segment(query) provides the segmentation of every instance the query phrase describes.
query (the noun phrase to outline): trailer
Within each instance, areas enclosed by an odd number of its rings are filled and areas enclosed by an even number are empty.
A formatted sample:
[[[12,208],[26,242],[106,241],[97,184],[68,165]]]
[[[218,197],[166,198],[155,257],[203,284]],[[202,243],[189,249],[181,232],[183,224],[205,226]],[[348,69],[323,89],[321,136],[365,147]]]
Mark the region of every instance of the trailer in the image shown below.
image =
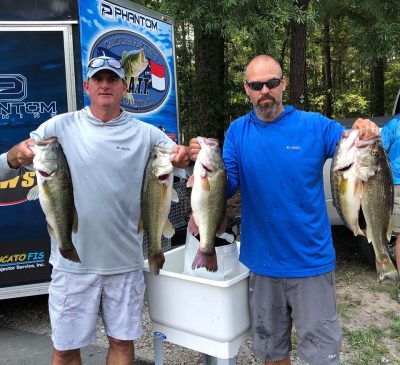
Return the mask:
[[[3,56],[0,63],[0,153],[6,152],[18,142],[29,137],[29,133],[46,120],[58,114],[79,109],[90,103],[83,89],[83,81],[86,74],[86,65],[91,58],[103,55],[115,57],[120,60],[127,76],[128,91],[122,102],[122,106],[141,120],[159,127],[173,140],[179,143],[179,130],[173,18],[124,0],[23,0],[16,2],[4,2],[0,8],[0,42]],[[9,181],[0,181],[0,299],[28,296],[47,293],[52,268],[49,263],[50,243],[44,215],[38,201],[27,201],[27,194],[36,183],[35,172],[28,172]],[[182,203],[171,209],[176,228],[184,223]]]

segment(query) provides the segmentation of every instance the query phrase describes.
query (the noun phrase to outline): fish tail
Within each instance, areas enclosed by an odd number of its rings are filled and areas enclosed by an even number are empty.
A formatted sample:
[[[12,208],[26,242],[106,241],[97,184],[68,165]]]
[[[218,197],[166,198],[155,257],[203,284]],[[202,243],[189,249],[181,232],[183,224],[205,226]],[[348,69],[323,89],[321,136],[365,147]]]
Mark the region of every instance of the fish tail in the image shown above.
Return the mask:
[[[207,271],[216,272],[218,268],[216,252],[215,248],[214,247],[210,254],[202,252],[199,248],[198,250],[192,264],[192,269],[200,268],[202,267],[206,268]]]
[[[162,252],[158,252],[149,257],[149,266],[150,272],[156,275],[158,275],[160,270],[163,266],[165,261],[165,257],[163,252],[161,251]]]
[[[381,282],[386,278],[394,281],[398,281],[399,279],[399,275],[397,270],[391,260],[388,254],[383,254],[385,255],[382,255],[378,258],[376,258],[376,268],[378,276],[378,281]]]
[[[74,262],[80,263],[81,262],[78,254],[75,248],[74,247],[70,249],[59,249],[59,250],[61,254],[64,258]]]

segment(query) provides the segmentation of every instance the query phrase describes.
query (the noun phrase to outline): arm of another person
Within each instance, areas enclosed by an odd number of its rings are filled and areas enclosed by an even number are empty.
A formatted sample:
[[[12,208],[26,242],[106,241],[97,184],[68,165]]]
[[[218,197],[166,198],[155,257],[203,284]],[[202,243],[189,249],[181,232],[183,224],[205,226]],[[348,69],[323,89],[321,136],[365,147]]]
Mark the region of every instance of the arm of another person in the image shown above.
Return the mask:
[[[34,154],[30,147],[34,145],[33,139],[28,139],[21,142],[14,146],[7,152],[0,155],[0,181],[7,180],[19,175],[21,175],[27,170],[25,166],[31,165],[33,160]]]
[[[390,151],[392,146],[396,143],[396,138],[397,132],[400,127],[400,120],[396,117],[392,119],[382,128],[381,133],[382,139],[382,143],[384,147],[388,152]]]

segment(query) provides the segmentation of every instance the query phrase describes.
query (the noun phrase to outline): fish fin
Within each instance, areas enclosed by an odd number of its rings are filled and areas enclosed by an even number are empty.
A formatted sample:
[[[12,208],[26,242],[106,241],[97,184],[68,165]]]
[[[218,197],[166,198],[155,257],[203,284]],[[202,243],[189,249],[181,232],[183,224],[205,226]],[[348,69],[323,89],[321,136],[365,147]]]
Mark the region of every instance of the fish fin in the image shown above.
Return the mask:
[[[207,254],[207,253],[202,252],[199,248],[198,250],[192,264],[192,269],[200,268],[204,267],[207,271],[216,272],[218,269],[217,259],[216,252],[215,248],[213,248],[212,252]]]
[[[353,232],[354,234],[354,236],[365,236],[365,233],[358,225]]]
[[[78,254],[74,246],[70,249],[59,249],[59,250],[61,254],[64,258],[74,262],[80,263],[81,262]]]
[[[51,237],[55,238],[55,233],[52,227],[48,222],[47,224],[47,228],[48,232]]]
[[[76,208],[74,208],[73,217],[72,231],[75,233],[77,232],[78,228],[78,217],[77,213]]]
[[[390,241],[392,236],[393,226],[392,216],[389,217],[389,222],[386,236],[388,241],[389,243]]]
[[[38,185],[37,185],[30,189],[27,195],[27,199],[31,201],[32,200],[37,200],[39,197],[39,189]]]
[[[356,176],[363,181],[368,181],[368,180],[370,177],[375,175],[375,169],[372,168],[368,166],[369,167],[360,167],[355,170],[356,172]]]
[[[223,221],[218,230],[217,231],[216,235],[218,236],[223,234],[224,233],[225,233],[227,226],[227,217],[225,216]]]
[[[144,230],[144,226],[142,217],[140,217],[138,224],[138,230],[139,232],[143,232]]]
[[[186,186],[189,187],[193,187],[194,183],[194,175],[191,175],[188,180]]]
[[[165,238],[171,238],[175,234],[175,230],[168,218],[167,219],[164,226],[163,233],[162,233]]]
[[[158,275],[160,270],[163,266],[165,261],[165,257],[163,252],[161,250],[160,252],[156,252],[156,253],[149,257],[149,266],[150,272],[156,275]]]
[[[366,236],[369,243],[372,243],[373,241],[372,237],[373,238],[372,230],[367,226],[366,231],[366,235],[364,236]]]
[[[399,278],[399,275],[397,270],[387,253],[386,253],[380,257],[376,257],[376,268],[378,276],[378,281],[380,282],[384,280],[385,278],[398,282]]]
[[[199,233],[199,228],[196,222],[195,221],[193,214],[192,214],[189,220],[188,224],[188,228],[189,232],[195,236],[197,236]]]
[[[177,192],[173,189],[172,188],[171,194],[171,198],[172,202],[176,202],[175,203],[179,202],[179,198]]]
[[[201,185],[204,191],[210,191],[210,186],[208,177],[207,175],[203,177],[202,175],[201,180]]]
[[[364,192],[364,184],[362,180],[358,180],[358,178],[355,183],[354,194],[360,198],[361,199],[362,199]]]

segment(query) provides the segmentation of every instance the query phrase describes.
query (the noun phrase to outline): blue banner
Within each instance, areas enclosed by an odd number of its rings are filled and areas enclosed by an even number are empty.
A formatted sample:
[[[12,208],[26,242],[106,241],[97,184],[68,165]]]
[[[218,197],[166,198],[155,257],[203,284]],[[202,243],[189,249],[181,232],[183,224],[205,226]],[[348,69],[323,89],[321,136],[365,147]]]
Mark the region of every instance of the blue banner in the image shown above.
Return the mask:
[[[86,79],[86,65],[91,58],[99,56],[110,56],[120,60],[127,78],[128,91],[121,104],[127,111],[134,113],[136,118],[149,123],[160,128],[176,142],[179,138],[174,60],[173,47],[173,26],[171,22],[161,21],[161,17],[157,17],[144,13],[143,9],[135,11],[135,4],[130,8],[118,5],[117,1],[97,0],[79,0],[79,6],[81,25],[81,38],[83,79]],[[84,104],[89,106],[89,98],[84,94]]]
[[[29,133],[41,123],[55,115],[68,111],[66,81],[63,32],[50,30],[25,31],[22,26],[13,30],[0,31],[0,45],[3,56],[0,60],[0,153],[6,152],[15,144],[29,137]],[[50,251],[50,243],[44,215],[38,201],[27,201],[26,197],[30,189],[36,185],[35,172],[28,172],[9,181],[0,181],[0,287],[49,281],[51,268],[48,262]]]

